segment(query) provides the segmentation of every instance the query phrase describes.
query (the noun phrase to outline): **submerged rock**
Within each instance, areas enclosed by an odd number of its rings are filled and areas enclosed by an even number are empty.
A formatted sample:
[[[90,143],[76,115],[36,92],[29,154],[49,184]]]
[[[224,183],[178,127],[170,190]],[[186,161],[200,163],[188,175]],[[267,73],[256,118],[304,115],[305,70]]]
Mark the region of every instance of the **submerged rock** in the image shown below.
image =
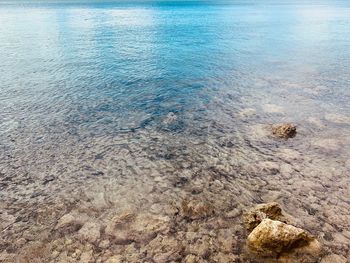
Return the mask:
[[[350,122],[350,116],[339,114],[326,114],[325,117],[326,120],[334,123],[341,124],[349,124]]]
[[[105,234],[112,238],[113,243],[121,245],[126,245],[135,242],[142,243],[146,243],[161,233],[165,233],[169,230],[168,228],[169,218],[167,217],[151,215],[152,214],[144,214],[136,215],[128,212],[123,214],[115,216],[107,225],[105,229]]]
[[[272,130],[273,134],[277,137],[286,139],[295,137],[296,133],[297,133],[295,124],[290,123],[286,123],[288,124],[284,124],[273,127]]]
[[[251,209],[244,213],[243,217],[244,223],[245,226],[248,231],[252,231],[255,227],[259,225],[263,219],[268,218],[274,220],[278,220],[283,222],[287,222],[287,221],[286,217],[282,214],[282,209],[278,203],[274,202],[272,202],[268,203],[260,204]]]
[[[261,256],[278,256],[283,253],[287,253],[291,252],[295,249],[301,248],[305,248],[308,253],[315,254],[319,253],[320,249],[320,245],[317,240],[304,230],[282,222],[273,220],[266,218],[252,231],[248,237],[247,241],[247,245],[250,250],[251,251]]]
[[[113,256],[109,258],[108,259],[106,262],[107,263],[122,263],[123,261],[123,259],[121,255],[117,255]]]
[[[177,115],[175,113],[171,112],[169,112],[163,120],[163,124],[164,124],[168,125],[173,123],[177,121]]]
[[[342,146],[342,142],[340,140],[332,138],[328,138],[322,139],[316,139],[311,142],[313,146],[315,146],[318,148],[320,148],[327,151],[338,151],[340,150]]]
[[[200,261],[200,257],[197,256],[192,254],[190,254],[186,256],[184,260],[185,263],[195,263]]]
[[[321,260],[321,263],[346,263],[347,261],[348,260],[344,257],[340,255],[335,254],[331,254],[326,256]]]
[[[79,231],[78,233],[81,238],[82,239],[92,243],[96,242],[100,237],[100,230],[101,226],[99,224],[92,222],[88,222],[83,225],[83,226]]]
[[[162,121],[161,124],[160,128],[165,131],[178,132],[184,129],[185,125],[185,124],[181,117],[176,114],[172,112],[169,112]]]
[[[280,106],[275,104],[267,104],[263,105],[263,110],[267,113],[283,113],[284,108]]]
[[[55,227],[56,230],[58,230],[63,233],[73,232],[78,230],[82,227],[86,220],[85,216],[81,215],[77,213],[72,212],[68,214],[66,214],[60,218],[56,226]]]
[[[192,200],[183,200],[181,204],[181,211],[183,216],[187,218],[194,219],[196,219],[208,217],[214,214],[215,213],[213,205],[209,203],[200,201]]]

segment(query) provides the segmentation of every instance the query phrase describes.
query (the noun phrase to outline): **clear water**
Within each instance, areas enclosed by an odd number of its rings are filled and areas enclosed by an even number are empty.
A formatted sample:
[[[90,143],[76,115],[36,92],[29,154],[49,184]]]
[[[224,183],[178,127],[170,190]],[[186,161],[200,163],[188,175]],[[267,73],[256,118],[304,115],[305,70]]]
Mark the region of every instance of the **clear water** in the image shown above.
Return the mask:
[[[350,154],[350,3],[346,1],[285,1],[178,2],[166,1],[129,2],[65,1],[48,2],[0,1],[0,195],[1,199],[0,228],[3,234],[0,245],[1,256],[10,262],[15,256],[25,261],[32,253],[43,262],[77,260],[70,252],[53,256],[53,247],[34,247],[35,242],[50,244],[69,238],[83,251],[93,251],[91,258],[103,262],[113,254],[120,254],[127,263],[155,260],[162,253],[147,242],[136,239],[131,244],[111,245],[108,249],[99,247],[99,241],[110,238],[102,231],[99,240],[92,244],[79,239],[76,231],[61,233],[54,229],[59,218],[69,212],[79,212],[91,220],[97,220],[103,229],[112,217],[125,211],[155,217],[166,217],[173,232],[162,235],[187,247],[192,241],[185,234],[195,231],[210,250],[196,259],[214,263],[221,254],[228,260],[244,261],[244,242],[246,235],[241,224],[241,212],[257,203],[276,201],[297,220],[296,224],[312,232],[324,245],[326,252],[350,258],[350,191],[349,186]],[[213,204],[215,213],[190,222],[179,213],[183,200]],[[298,127],[298,135],[289,141],[271,137],[271,124],[294,122]],[[229,251],[211,247],[221,239],[223,229],[234,237]],[[185,249],[177,252],[176,262],[195,252]],[[159,236],[151,241],[159,246]]]

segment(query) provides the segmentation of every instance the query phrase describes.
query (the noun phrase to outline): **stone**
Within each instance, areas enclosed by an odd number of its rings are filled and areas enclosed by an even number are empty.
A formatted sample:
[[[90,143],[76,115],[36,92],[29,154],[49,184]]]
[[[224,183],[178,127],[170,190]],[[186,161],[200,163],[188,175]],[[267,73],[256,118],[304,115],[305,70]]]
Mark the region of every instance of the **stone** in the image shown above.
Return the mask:
[[[102,240],[99,244],[99,247],[103,249],[107,249],[110,245],[110,241],[108,239],[104,239],[106,240]]]
[[[117,244],[118,245],[126,245],[131,244],[131,243],[136,241],[135,237],[133,233],[126,230],[122,230],[120,231],[116,231],[113,236],[113,243]]]
[[[91,250],[87,251],[86,251],[82,253],[80,257],[80,261],[78,262],[84,263],[88,263],[92,262],[90,263],[94,262],[93,253],[93,251]]]
[[[300,158],[301,156],[300,152],[297,151],[292,149],[286,148],[285,149],[281,149],[279,152],[279,156],[289,161],[296,160]]]
[[[59,256],[60,252],[56,250],[54,250],[51,255],[53,259],[54,258],[57,258]]]
[[[270,104],[267,104],[263,105],[263,110],[267,113],[282,113],[283,111],[283,107],[279,106],[280,105]]]
[[[73,243],[73,240],[69,238],[65,240],[65,245],[69,246],[70,245]]]
[[[108,236],[112,237],[113,243],[123,245],[129,244],[133,242],[139,242],[144,243],[148,242],[155,237],[159,233],[163,233],[169,230],[168,222],[170,221],[168,217],[157,216],[149,214],[143,214],[135,215],[131,213],[125,213],[120,215],[115,216],[107,225],[105,232]]]
[[[3,252],[1,252],[0,255],[0,262],[8,263],[12,262],[16,262],[15,261],[16,254],[12,254],[8,253],[5,251]]]
[[[83,252],[79,249],[76,249],[74,253],[78,256],[80,256],[82,253]]]
[[[330,151],[338,151],[341,149],[342,143],[340,140],[333,138],[326,138],[324,139],[316,139],[312,141],[312,145],[318,148],[322,148],[323,150]]]
[[[184,260],[185,263],[197,263],[199,261],[199,257],[195,255],[191,254],[190,254],[186,256]]]
[[[182,201],[181,206],[181,210],[182,214],[185,218],[196,219],[208,217],[214,214],[215,213],[213,205],[209,203],[201,201],[193,200],[188,200],[186,199]]]
[[[324,128],[325,126],[321,120],[317,118],[313,117],[310,117],[306,120],[310,123],[315,126],[319,128]]]
[[[78,234],[81,238],[82,239],[91,243],[93,243],[97,241],[100,237],[100,225],[94,222],[88,222],[83,225],[83,227],[79,230]]]
[[[254,124],[256,125],[252,125],[249,127],[248,136],[255,140],[260,140],[265,138],[269,136],[270,132],[270,128],[268,125],[264,124]]]
[[[276,162],[266,161],[262,161],[264,162],[260,162],[259,165],[262,172],[267,173],[273,175],[275,175],[279,173],[280,171],[280,167],[278,163]]]
[[[275,126],[272,128],[272,132],[275,136],[279,138],[283,138],[286,139],[295,137],[297,132],[296,127],[294,124],[290,123],[285,123],[287,124],[283,124]]]
[[[271,203],[265,203],[256,205],[255,207],[247,211],[243,214],[243,218],[244,224],[246,228],[248,231],[252,231],[256,226],[258,226],[263,219],[268,218],[274,220],[278,220],[283,222],[287,222],[287,218],[283,215],[282,210],[282,209],[278,203],[274,202],[269,202]]]
[[[16,242],[16,246],[21,247],[27,243],[27,240],[26,239],[22,237],[23,238],[19,238]]]
[[[191,254],[193,254],[203,258],[207,258],[211,254],[212,250],[212,240],[207,238],[203,238],[199,240],[193,244],[189,244],[187,247],[187,248]]]
[[[115,255],[107,259],[106,263],[122,263],[123,261],[123,259],[121,255]]]
[[[261,256],[277,256],[283,253],[288,253],[293,251],[293,249],[302,248],[312,248],[307,253],[317,253],[318,250],[320,250],[320,246],[317,240],[304,230],[282,222],[273,220],[266,218],[250,233],[247,239],[247,245],[250,251]]]
[[[238,116],[243,117],[248,117],[253,115],[256,114],[256,110],[253,108],[244,108],[246,109],[242,109],[238,114]]]
[[[237,217],[241,215],[241,209],[236,208],[232,210],[228,212],[227,212],[225,216],[228,218],[233,218]]]
[[[169,217],[165,216],[159,216],[147,214],[141,214],[136,217],[136,218],[134,222],[131,226],[131,230],[136,241],[140,242],[142,243],[147,242],[157,236],[157,234],[163,233],[167,233],[169,230],[169,221],[170,221]]]
[[[72,232],[76,231],[80,229],[84,223],[84,220],[78,215],[73,213],[69,213],[61,217],[55,227],[56,230],[60,230],[62,232]]]
[[[180,262],[182,258],[182,254],[181,253],[183,249],[183,246],[182,246],[180,241],[179,241],[173,237],[163,236],[164,235],[159,235],[151,241],[144,247],[141,249],[142,253],[146,253],[148,255],[153,256],[153,261],[156,263],[179,262]]]
[[[326,113],[325,118],[327,121],[339,124],[349,124],[350,122],[350,116],[348,116],[340,114],[327,114]]]
[[[232,252],[237,246],[237,233],[235,229],[231,229],[229,228],[227,229],[220,229],[217,233],[215,243],[216,248],[221,251],[224,253],[232,253]]]
[[[227,254],[220,252],[213,257],[212,258],[213,262],[222,263],[231,263],[238,262],[238,256],[236,256],[232,254]]]
[[[177,117],[175,113],[171,112],[169,112],[166,116],[163,121],[164,124],[168,125],[174,123],[177,119]]]
[[[52,181],[56,179],[53,175],[47,175],[49,176],[45,176],[44,179],[43,184],[45,185]]]
[[[328,255],[322,258],[321,263],[346,263],[347,261],[348,260],[344,257],[340,255],[335,254],[332,254]]]
[[[349,169],[350,169],[350,159],[349,159],[345,162],[345,166]]]
[[[91,191],[92,192],[87,193],[89,199],[89,203],[90,209],[97,210],[102,210],[108,208],[109,206],[108,202],[106,201],[106,197],[104,192],[103,191],[99,192],[95,192]]]

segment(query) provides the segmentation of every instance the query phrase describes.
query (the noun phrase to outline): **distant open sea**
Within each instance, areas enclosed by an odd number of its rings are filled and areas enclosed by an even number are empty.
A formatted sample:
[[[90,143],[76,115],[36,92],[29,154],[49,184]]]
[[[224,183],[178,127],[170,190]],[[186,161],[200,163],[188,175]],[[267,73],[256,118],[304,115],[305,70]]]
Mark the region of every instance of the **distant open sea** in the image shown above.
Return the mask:
[[[300,220],[299,225],[317,235],[328,250],[347,258],[350,253],[350,190],[350,0],[279,1],[275,0],[225,1],[68,1],[0,1],[0,229],[2,233],[0,252],[17,256],[27,257],[33,240],[48,244],[63,237],[54,230],[58,219],[66,213],[76,211],[105,224],[115,214],[125,210],[170,218],[173,238],[187,245],[192,242],[177,234],[193,230],[187,220],[171,221],[174,215],[173,208],[186,199],[214,205],[216,212],[209,219],[227,221],[227,212],[237,209],[236,218],[229,227],[237,240],[233,254],[242,256],[245,236],[239,217],[244,209],[262,202],[277,201],[290,213]],[[275,139],[271,133],[272,125],[289,122],[297,124],[297,137],[287,140]],[[214,233],[219,238],[219,222],[209,226],[208,219],[200,218],[204,233]],[[145,244],[135,241],[135,254],[142,263]],[[43,252],[38,262],[49,262],[50,253]],[[16,243],[22,234],[34,234],[21,244]],[[208,260],[221,252],[213,248]],[[94,255],[106,263],[102,251]],[[33,233],[45,232],[50,233],[44,237]],[[67,236],[74,237],[75,232],[68,232]]]

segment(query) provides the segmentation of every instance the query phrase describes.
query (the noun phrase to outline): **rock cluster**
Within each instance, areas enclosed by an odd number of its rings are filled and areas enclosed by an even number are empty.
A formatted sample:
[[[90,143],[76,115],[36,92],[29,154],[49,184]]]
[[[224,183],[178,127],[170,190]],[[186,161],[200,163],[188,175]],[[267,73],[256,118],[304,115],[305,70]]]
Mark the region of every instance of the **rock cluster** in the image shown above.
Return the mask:
[[[272,133],[277,137],[286,139],[295,137],[297,132],[296,127],[295,125],[291,123],[286,123],[288,124],[283,124],[276,126],[272,128]]]
[[[247,244],[250,250],[261,255],[266,256],[277,256],[284,252],[288,253],[294,249],[306,246],[310,246],[311,242],[317,242],[311,235],[304,230],[282,222],[265,218],[250,234],[247,240]]]
[[[306,231],[302,229],[286,223],[289,220],[283,215],[281,207],[276,203],[259,204],[254,208],[245,213],[244,220],[245,225],[248,231],[251,231],[247,239],[247,246],[250,252],[261,257],[281,257],[285,259],[293,258],[293,253],[304,254],[313,257],[321,252],[321,245],[313,236]]]
[[[278,221],[286,222],[286,217],[282,214],[282,210],[278,203],[274,202],[270,202],[272,203],[260,204],[244,213],[243,218],[244,216],[244,223],[247,230],[252,231],[255,227],[259,225],[263,219],[268,218],[275,220],[280,220]]]

